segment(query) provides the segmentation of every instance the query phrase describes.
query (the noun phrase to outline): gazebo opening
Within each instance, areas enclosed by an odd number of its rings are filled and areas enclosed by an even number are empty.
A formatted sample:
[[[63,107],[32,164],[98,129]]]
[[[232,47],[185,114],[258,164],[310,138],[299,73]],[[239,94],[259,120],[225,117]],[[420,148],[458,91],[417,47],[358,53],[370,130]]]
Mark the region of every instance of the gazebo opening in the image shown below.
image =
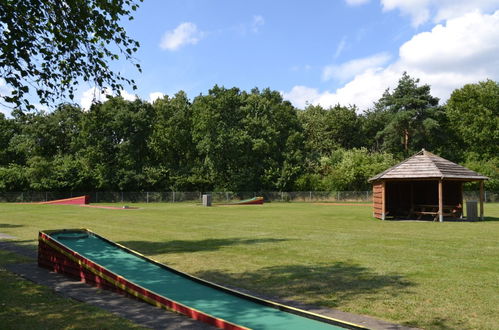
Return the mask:
[[[439,202],[438,195],[438,180],[412,180],[410,181],[391,181],[386,182],[386,211],[391,217],[400,218],[408,217],[425,218],[430,218],[433,214],[425,214],[422,212],[436,212],[431,210],[432,206],[438,207]],[[462,182],[458,181],[443,181],[443,194],[444,216],[462,217]]]

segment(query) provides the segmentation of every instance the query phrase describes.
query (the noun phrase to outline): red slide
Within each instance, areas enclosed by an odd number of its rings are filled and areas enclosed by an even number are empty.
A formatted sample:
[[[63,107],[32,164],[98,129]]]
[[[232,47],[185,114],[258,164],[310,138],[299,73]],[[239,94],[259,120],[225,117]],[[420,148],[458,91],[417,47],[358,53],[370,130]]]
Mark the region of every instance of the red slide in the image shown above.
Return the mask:
[[[41,204],[49,204],[68,205],[78,205],[89,204],[90,198],[90,196],[86,195],[82,196],[81,196],[64,199],[55,200],[44,202],[38,203]]]

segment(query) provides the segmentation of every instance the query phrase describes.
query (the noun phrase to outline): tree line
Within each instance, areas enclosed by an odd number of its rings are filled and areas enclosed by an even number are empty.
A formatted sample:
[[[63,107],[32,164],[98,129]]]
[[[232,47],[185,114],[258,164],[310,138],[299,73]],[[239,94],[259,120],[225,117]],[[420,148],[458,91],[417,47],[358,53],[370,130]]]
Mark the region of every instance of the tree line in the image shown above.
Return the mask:
[[[102,103],[96,103],[87,111],[74,104],[60,104],[53,112],[14,110],[10,119],[0,113],[0,191],[92,191],[96,190],[147,191],[254,191],[369,190],[368,178],[424,148],[452,161],[457,162],[490,177],[485,189],[499,192],[499,83],[490,80],[468,85],[454,91],[446,104],[440,106],[438,98],[431,96],[430,85],[420,85],[418,80],[404,73],[393,90],[387,89],[374,106],[361,114],[355,106],[336,105],[328,108],[312,105],[300,110],[283,99],[280,93],[269,89],[245,91],[215,86],[205,95],[199,95],[191,101],[182,90],[172,97],[166,96],[151,103],[141,100],[127,101],[120,97],[113,97]]]

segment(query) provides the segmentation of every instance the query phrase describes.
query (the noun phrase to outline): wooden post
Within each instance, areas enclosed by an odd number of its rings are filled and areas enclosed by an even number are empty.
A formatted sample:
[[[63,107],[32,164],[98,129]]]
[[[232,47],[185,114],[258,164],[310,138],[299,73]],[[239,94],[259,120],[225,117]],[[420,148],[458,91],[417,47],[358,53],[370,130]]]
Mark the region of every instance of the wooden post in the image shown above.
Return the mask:
[[[461,213],[460,218],[463,219],[464,215],[464,207],[463,192],[463,188],[464,182],[461,182],[460,185],[460,199]]]
[[[484,204],[483,206],[484,200],[484,180],[481,180],[480,183],[480,219],[483,220],[484,220]]]
[[[439,222],[443,222],[443,181],[441,178],[438,183],[438,210]]]
[[[411,180],[410,187],[410,201],[411,205],[410,210],[410,215],[408,216],[412,217],[414,213],[414,184]]]
[[[381,193],[382,201],[382,209],[381,220],[385,220],[386,204],[386,200],[385,196],[386,192],[386,182],[384,181],[382,181],[382,189]]]

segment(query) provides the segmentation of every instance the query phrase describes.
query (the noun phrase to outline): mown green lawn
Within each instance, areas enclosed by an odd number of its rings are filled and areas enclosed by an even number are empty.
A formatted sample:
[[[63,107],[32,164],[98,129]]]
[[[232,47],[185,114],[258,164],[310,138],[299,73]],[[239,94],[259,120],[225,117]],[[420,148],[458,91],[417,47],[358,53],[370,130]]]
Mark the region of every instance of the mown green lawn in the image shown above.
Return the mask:
[[[488,221],[470,223],[387,221],[373,220],[371,207],[363,205],[345,206],[302,203],[272,203],[261,206],[203,207],[197,204],[138,204],[138,210],[118,210],[83,208],[77,206],[0,204],[0,231],[18,237],[20,243],[35,246],[38,231],[45,229],[72,228],[88,228],[105,237],[118,242],[176,268],[218,283],[243,288],[260,294],[335,308],[345,311],[373,316],[398,323],[425,328],[494,329],[499,323],[497,308],[499,303],[499,204],[485,204],[485,211]]]
[[[0,250],[0,329],[98,329],[143,329],[128,321],[95,307],[59,296],[47,288],[23,279],[5,270],[4,266],[10,263],[18,263],[30,261],[28,259],[20,257],[15,254]],[[5,229],[0,227],[0,232]]]

